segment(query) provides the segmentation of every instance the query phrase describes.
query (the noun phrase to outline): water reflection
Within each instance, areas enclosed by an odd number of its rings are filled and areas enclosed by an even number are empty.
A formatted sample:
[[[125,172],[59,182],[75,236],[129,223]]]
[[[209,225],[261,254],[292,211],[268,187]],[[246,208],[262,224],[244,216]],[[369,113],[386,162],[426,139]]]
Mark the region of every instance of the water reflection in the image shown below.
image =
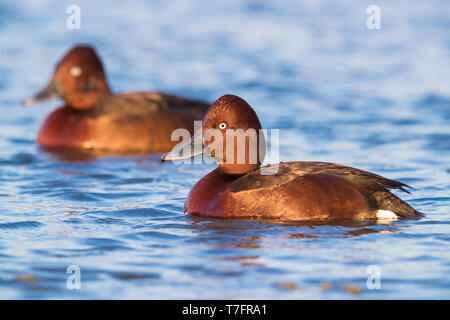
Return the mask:
[[[39,147],[40,151],[44,154],[50,155],[56,161],[72,163],[75,162],[88,162],[97,160],[102,157],[114,156],[115,157],[129,157],[147,155],[144,153],[124,153],[122,154],[99,150],[80,149],[67,147]]]
[[[199,229],[200,234],[207,234],[209,238],[216,238],[217,242],[209,242],[214,246],[220,248],[244,248],[249,249],[260,248],[263,242],[265,237],[273,240],[273,235],[278,233],[280,238],[293,239],[305,239],[352,238],[370,234],[381,233],[379,234],[394,233],[409,226],[399,226],[394,222],[389,222],[381,224],[375,221],[351,221],[347,220],[339,221],[296,221],[262,220],[246,219],[238,220],[212,219],[188,216],[194,220],[190,223]]]

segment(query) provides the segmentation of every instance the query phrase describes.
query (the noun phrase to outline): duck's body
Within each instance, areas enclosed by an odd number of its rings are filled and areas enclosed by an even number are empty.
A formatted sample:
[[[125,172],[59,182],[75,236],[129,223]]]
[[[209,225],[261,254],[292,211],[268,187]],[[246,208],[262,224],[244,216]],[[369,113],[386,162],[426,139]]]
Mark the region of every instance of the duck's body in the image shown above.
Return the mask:
[[[170,137],[174,130],[180,128],[187,128],[192,134],[194,121],[201,119],[208,105],[194,101],[160,93],[140,92],[126,93],[108,96],[92,109],[76,109],[66,105],[55,110],[49,115],[42,125],[36,142],[43,147],[68,147],[109,151],[110,152],[142,152],[159,153],[168,151],[176,145],[178,141],[171,141]]]
[[[58,96],[65,101],[65,105],[57,109],[50,114],[42,125],[37,138],[37,144],[46,147],[69,147],[122,153],[133,152],[143,152],[153,153],[168,152],[177,142],[171,141],[171,134],[175,129],[184,128],[193,131],[194,120],[201,120],[209,104],[162,93],[150,92],[133,92],[117,94],[112,93],[107,83],[102,64],[92,47],[86,46],[76,46],[69,51],[56,66],[53,76],[48,86],[34,97],[25,101],[25,105]]]
[[[260,168],[243,175],[229,175],[222,173],[220,169],[216,169],[201,179],[191,190],[185,202],[185,213],[202,216],[232,218],[256,218],[290,220],[324,220],[347,219],[359,220],[378,219],[394,219],[420,216],[420,213],[390,192],[389,188],[399,189],[405,191],[404,187],[409,187],[399,182],[385,178],[375,174],[354,168],[331,163],[319,162],[288,162],[279,164],[278,172],[273,175],[262,175]]]
[[[406,192],[407,185],[366,171],[333,163],[319,162],[294,162],[280,163],[271,168],[267,167],[259,167],[265,154],[258,152],[258,161],[250,162],[251,147],[257,150],[261,149],[261,143],[266,144],[261,137],[256,144],[249,138],[244,147],[234,146],[234,153],[230,153],[233,149],[221,150],[214,149],[213,156],[220,161],[218,167],[198,181],[189,193],[185,202],[185,213],[210,217],[233,218],[250,218],[292,220],[333,220],[346,219],[359,220],[382,219],[395,220],[399,218],[416,218],[423,215],[391,193],[388,189],[398,189]],[[201,134],[210,129],[219,130],[219,134],[214,140],[223,138],[222,146],[228,146],[226,129],[260,130],[261,126],[254,110],[241,98],[230,95],[225,95],[216,101],[211,107],[205,117]],[[181,150],[186,150],[187,144],[177,147],[161,159],[166,160],[175,160],[187,158],[179,155]],[[237,149],[246,154],[245,161],[240,163],[236,161]],[[203,139],[203,154],[209,147],[211,150],[212,141],[208,145]],[[188,144],[198,143],[198,134]]]

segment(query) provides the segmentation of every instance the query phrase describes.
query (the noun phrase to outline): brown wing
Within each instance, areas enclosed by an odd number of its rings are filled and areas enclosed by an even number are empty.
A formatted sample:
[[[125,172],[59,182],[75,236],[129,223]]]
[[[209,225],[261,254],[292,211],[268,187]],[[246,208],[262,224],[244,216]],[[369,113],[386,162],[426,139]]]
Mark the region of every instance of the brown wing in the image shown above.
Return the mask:
[[[388,189],[398,189],[403,191],[409,193],[404,187],[411,188],[407,185],[397,181],[388,179],[376,174],[355,168],[337,164],[324,162],[300,162],[295,162],[279,163],[278,171],[272,175],[262,175],[261,170],[268,167],[268,165],[245,175],[234,182],[231,187],[233,192],[237,192],[246,190],[271,187],[287,183],[300,176],[307,174],[323,173],[336,175],[344,177],[362,186],[368,190],[374,191],[388,191]]]
[[[211,104],[203,101],[193,100],[180,97],[163,93],[155,93],[160,96],[161,103],[170,108],[179,108],[195,110],[199,112],[203,115],[205,114],[211,105]]]
[[[343,177],[355,183],[368,191],[367,195],[369,200],[372,204],[373,209],[378,209],[389,210],[401,217],[410,218],[416,218],[424,215],[391,193],[388,189],[398,189],[403,191],[409,193],[404,187],[411,187],[403,183],[385,178],[379,175],[355,168],[332,163],[320,162],[290,162],[279,164],[278,171],[272,175],[262,175],[261,170],[268,167],[268,165],[245,175],[234,182],[231,186],[232,193],[247,190],[251,190],[276,187],[281,186],[299,177],[310,175],[314,177],[320,174],[325,174]]]
[[[129,115],[136,115],[145,114],[165,110],[181,109],[184,111],[190,110],[199,114],[201,119],[208,108],[209,108],[210,104],[203,102],[179,97],[162,93],[152,92],[129,92],[111,96],[105,99],[102,104],[97,107],[93,112],[97,114],[113,113],[117,113]]]

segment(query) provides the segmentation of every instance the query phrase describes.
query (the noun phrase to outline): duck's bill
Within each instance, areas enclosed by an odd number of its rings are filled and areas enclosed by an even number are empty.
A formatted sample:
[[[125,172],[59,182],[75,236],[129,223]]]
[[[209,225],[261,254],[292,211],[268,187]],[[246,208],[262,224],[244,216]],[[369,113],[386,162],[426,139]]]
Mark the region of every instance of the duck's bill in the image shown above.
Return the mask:
[[[198,131],[191,139],[184,143],[181,143],[176,146],[169,152],[165,154],[161,158],[161,162],[168,161],[175,161],[189,159],[193,157],[207,153],[208,148],[203,144],[202,130]]]
[[[52,79],[49,84],[35,95],[33,97],[23,100],[21,104],[25,106],[45,101],[59,96],[59,93],[57,85],[55,80],[53,79]]]

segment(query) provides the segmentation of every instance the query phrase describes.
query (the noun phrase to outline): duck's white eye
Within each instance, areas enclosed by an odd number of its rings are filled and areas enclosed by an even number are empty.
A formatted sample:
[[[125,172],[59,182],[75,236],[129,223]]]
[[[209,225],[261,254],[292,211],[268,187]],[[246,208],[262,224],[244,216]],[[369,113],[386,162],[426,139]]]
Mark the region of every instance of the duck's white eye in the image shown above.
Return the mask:
[[[73,66],[70,70],[70,74],[75,77],[77,77],[81,75],[82,71],[82,69],[78,66]]]
[[[218,128],[222,130],[226,129],[227,128],[227,124],[224,122],[223,122],[219,124]]]

